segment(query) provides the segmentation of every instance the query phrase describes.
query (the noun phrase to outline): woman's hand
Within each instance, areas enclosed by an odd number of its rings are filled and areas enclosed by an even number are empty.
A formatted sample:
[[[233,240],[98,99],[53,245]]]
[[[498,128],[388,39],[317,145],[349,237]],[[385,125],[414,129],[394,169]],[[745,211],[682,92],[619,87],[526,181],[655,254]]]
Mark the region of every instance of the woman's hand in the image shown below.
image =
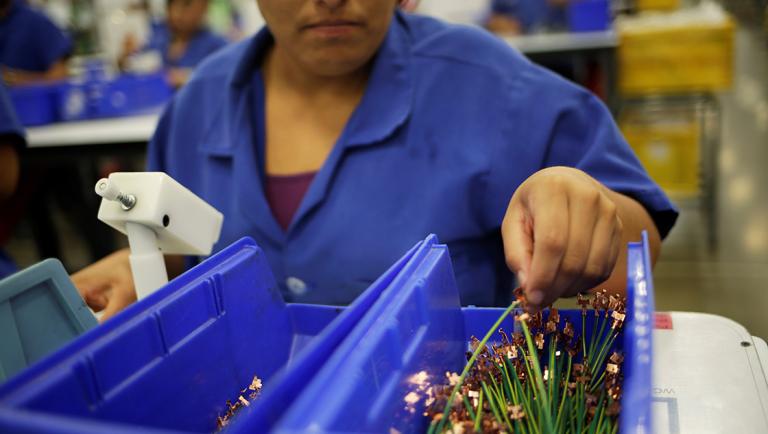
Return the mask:
[[[624,224],[620,210],[624,204],[622,200],[617,200],[618,193],[613,192],[581,170],[565,167],[551,167],[535,173],[519,186],[511,200],[502,224],[502,230],[507,266],[514,271],[530,305],[534,308],[541,308],[552,303],[561,296],[570,296],[589,290],[607,280],[615,269],[624,243]],[[632,201],[637,207],[643,208],[631,199],[622,196],[623,200]],[[624,290],[624,286],[613,290]]]
[[[73,282],[86,302],[96,312],[104,311],[100,321],[105,321],[136,300],[136,294],[129,261],[129,249],[123,249],[105,257],[71,276]]]

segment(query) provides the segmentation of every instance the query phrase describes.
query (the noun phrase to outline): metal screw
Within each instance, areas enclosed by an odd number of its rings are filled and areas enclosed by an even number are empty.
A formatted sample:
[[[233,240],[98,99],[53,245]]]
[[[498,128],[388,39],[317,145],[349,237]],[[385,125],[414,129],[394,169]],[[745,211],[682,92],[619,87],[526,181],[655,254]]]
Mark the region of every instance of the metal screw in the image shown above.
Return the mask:
[[[115,183],[110,181],[109,179],[103,178],[96,184],[96,193],[107,199],[119,202],[123,210],[127,211],[133,208],[137,201],[136,197],[134,195],[121,192]]]

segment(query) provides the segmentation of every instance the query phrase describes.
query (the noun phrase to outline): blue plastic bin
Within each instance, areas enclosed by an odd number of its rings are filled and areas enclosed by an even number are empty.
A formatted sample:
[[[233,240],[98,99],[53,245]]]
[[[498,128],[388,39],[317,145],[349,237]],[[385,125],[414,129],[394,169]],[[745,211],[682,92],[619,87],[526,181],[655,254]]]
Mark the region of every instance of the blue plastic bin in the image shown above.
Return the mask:
[[[52,84],[39,84],[8,88],[8,93],[13,106],[20,123],[27,127],[47,124],[58,121],[59,94],[61,83],[54,83]]]
[[[425,370],[431,381],[442,382],[446,371],[459,372],[464,365],[470,337],[483,335],[504,310],[489,308],[460,308],[447,248],[433,243],[429,252],[409,277],[408,283],[401,288],[371,327],[355,329],[350,337],[360,337],[351,347],[341,346],[315,377],[273,430],[280,433],[322,432],[389,432],[393,429],[399,432],[425,432],[429,422],[422,416],[423,408],[417,407],[412,414],[404,408],[404,397],[417,387],[408,380],[417,373]],[[622,432],[650,432],[651,351],[652,287],[646,237],[642,242],[630,245],[629,265],[628,312],[624,340],[614,346],[625,353],[625,378],[621,422]],[[570,319],[579,330],[581,325],[581,310],[561,310],[561,316]],[[501,326],[508,330],[515,329],[511,316]]]
[[[67,273],[62,264],[57,259],[48,259],[0,280],[0,351],[0,383],[22,370],[32,363],[42,358],[83,333],[97,326],[97,321],[84,302],[71,282]]]
[[[568,13],[569,27],[572,32],[590,32],[603,31],[610,28],[611,20],[610,0],[570,0],[568,7]]]
[[[93,117],[114,117],[125,116],[158,111],[172,98],[173,91],[163,73],[145,75],[125,74],[118,77],[113,80],[104,82],[94,81],[89,86]]]
[[[133,305],[100,327],[92,330],[0,387],[0,432],[88,432],[152,430],[211,432],[216,428],[216,417],[224,412],[226,400],[231,400],[258,375],[267,384],[262,394],[276,397],[254,401],[248,409],[270,404],[270,414],[277,418],[302,389],[302,378],[312,376],[311,368],[321,366],[337,346],[398,275],[416,249],[409,252],[370,287],[348,308],[283,303],[262,251],[249,239],[243,239],[226,248],[145,299]],[[286,375],[276,375],[287,364]],[[239,416],[232,425],[239,424]]]
[[[57,121],[71,121],[84,120],[91,117],[91,104],[89,100],[88,87],[83,83],[73,81],[60,86],[57,101],[56,99],[57,108]]]

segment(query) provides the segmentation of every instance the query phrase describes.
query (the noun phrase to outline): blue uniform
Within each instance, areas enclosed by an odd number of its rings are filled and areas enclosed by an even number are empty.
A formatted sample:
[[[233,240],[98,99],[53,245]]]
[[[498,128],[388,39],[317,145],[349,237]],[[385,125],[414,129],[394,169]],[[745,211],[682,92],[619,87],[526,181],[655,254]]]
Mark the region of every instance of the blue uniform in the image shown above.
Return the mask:
[[[649,178],[619,132],[605,106],[590,93],[533,64],[498,39],[485,32],[398,12],[374,61],[366,92],[322,168],[317,173],[287,231],[283,231],[272,215],[264,194],[264,89],[259,64],[272,39],[267,29],[210,57],[166,109],[149,149],[148,169],[167,172],[217,208],[226,216],[217,250],[248,234],[263,248],[286,298],[295,302],[349,303],[410,247],[431,232],[449,245],[463,304],[497,305],[508,301],[514,278],[505,265],[499,226],[515,189],[534,172],[549,166],[565,165],[582,169],[612,189],[637,199],[648,209],[663,235],[668,232],[678,213],[662,191]]]
[[[10,68],[33,72],[45,72],[54,64],[71,54],[72,46],[71,39],[47,17],[42,13],[31,8],[21,0],[14,0],[9,12],[5,17],[0,19],[0,65]]]
[[[209,55],[226,45],[229,42],[221,36],[214,33],[208,29],[202,29],[196,33],[194,37],[190,40],[184,53],[179,59],[170,59],[168,55],[171,38],[171,33],[166,23],[153,23],[151,35],[149,41],[143,50],[156,50],[160,52],[163,58],[164,66],[169,67],[194,68]]]
[[[20,123],[18,121],[2,80],[0,80],[0,143],[24,144],[24,133]],[[13,261],[4,252],[0,247],[0,279],[15,272],[17,268]]]

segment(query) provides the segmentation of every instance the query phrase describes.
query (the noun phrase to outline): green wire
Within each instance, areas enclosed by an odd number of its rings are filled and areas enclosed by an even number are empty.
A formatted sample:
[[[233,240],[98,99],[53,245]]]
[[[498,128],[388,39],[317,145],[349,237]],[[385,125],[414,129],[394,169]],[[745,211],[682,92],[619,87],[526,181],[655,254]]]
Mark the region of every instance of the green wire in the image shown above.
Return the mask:
[[[443,416],[440,421],[437,428],[437,432],[442,433],[443,431],[444,425],[450,411],[455,394],[457,393],[463,383],[464,379],[475,362],[480,353],[491,336],[500,326],[503,321],[509,314],[519,303],[517,300],[507,307],[505,311],[500,315],[496,322],[488,331],[474,351],[464,368],[459,378],[450,395],[443,413]]]
[[[466,396],[462,395],[462,399],[469,414],[471,419],[473,420],[475,419],[475,415],[471,405],[468,400]]]
[[[530,333],[527,325],[525,321],[520,321],[523,332],[525,336],[527,345],[532,358],[531,363],[535,378],[536,386],[538,389],[539,405],[540,413],[543,417],[545,432],[550,433],[553,431],[550,409],[544,385],[541,371],[536,350]],[[541,411],[541,409],[545,409],[547,411]]]
[[[502,415],[507,426],[510,430],[514,429],[510,420],[508,416],[508,413],[506,409],[506,402],[498,389],[497,388],[497,392],[494,394],[492,389],[491,391],[497,403],[497,407],[501,415]],[[495,386],[496,382],[491,375],[491,379]]]
[[[493,395],[488,391],[487,385],[483,382],[481,383],[482,389],[482,393],[485,393],[488,398],[487,400],[492,412],[499,423],[503,425],[507,425],[499,412],[494,401]]]
[[[474,431],[479,432],[480,430],[480,426],[482,418],[482,415],[484,411],[483,408],[483,394],[481,390],[480,392],[478,402],[477,412],[475,417],[474,426]]]
[[[558,413],[556,421],[555,431],[559,433],[560,419],[563,413],[563,409],[564,403],[568,394],[567,392],[568,388],[568,380],[570,377],[572,358],[570,354],[568,354],[568,360],[566,372],[566,383],[562,395],[561,401],[559,406]]]
[[[519,402],[523,407],[523,408],[526,413],[526,417],[525,419],[529,429],[531,432],[540,434],[540,431],[533,421],[533,412],[530,406],[530,399],[522,399],[524,394],[526,393],[517,375],[514,375],[513,379],[514,381],[515,387],[518,392],[518,396],[521,398]],[[515,369],[515,373],[517,372]]]

